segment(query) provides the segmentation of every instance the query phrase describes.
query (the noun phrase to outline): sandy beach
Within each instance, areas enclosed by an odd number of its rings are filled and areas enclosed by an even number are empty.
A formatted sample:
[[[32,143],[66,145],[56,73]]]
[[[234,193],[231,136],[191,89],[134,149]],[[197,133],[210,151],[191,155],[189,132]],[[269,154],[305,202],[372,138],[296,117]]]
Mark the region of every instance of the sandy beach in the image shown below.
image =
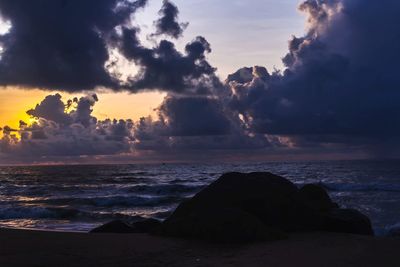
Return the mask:
[[[145,234],[96,234],[51,232],[20,230],[0,229],[0,267],[22,267],[105,266],[250,266],[400,266],[400,239],[363,236],[331,233],[315,233],[293,234],[289,239],[275,242],[240,245],[227,245],[158,237]]]

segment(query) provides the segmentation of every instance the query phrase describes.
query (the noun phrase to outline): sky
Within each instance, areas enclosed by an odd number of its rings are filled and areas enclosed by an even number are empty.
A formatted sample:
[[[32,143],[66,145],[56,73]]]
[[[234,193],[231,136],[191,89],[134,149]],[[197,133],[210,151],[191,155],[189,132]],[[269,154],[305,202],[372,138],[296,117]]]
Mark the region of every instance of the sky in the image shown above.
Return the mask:
[[[179,8],[181,21],[190,22],[182,39],[177,42],[182,47],[193,38],[198,35],[204,36],[211,43],[213,51],[209,56],[209,61],[218,68],[218,73],[222,79],[244,66],[262,65],[271,69],[274,67],[283,68],[281,58],[287,51],[287,44],[291,35],[304,34],[304,16],[297,10],[300,0],[284,0],[280,1],[269,0],[231,1],[228,6],[224,0],[207,0],[191,1],[179,0],[174,2]],[[140,24],[151,25],[162,3],[156,0],[151,0],[148,8],[139,13],[136,17]]]
[[[3,132],[0,142],[0,164],[39,163],[134,162],[138,161],[281,160],[384,158],[398,157],[400,81],[397,74],[399,30],[389,25],[397,25],[400,6],[395,1],[327,0],[252,0],[248,1],[190,0],[161,1],[157,0],[89,0],[81,3],[56,0],[36,2],[17,0],[2,0],[0,5],[0,126]]]
[[[224,1],[207,0],[195,1],[174,1],[179,6],[181,21],[191,21],[182,39],[177,41],[177,45],[182,49],[184,45],[197,35],[206,36],[212,45],[213,52],[208,56],[210,61],[218,69],[217,73],[222,80],[242,66],[262,65],[271,68],[275,67],[282,68],[281,56],[285,54],[289,37],[293,34],[301,34],[304,30],[304,16],[297,10],[298,0],[272,1],[253,0],[249,1],[232,1],[231,5],[227,8]],[[138,119],[151,113],[162,101],[164,94],[160,92],[155,92],[138,94],[118,93],[100,93],[101,102],[97,103],[94,113],[99,119],[111,118]],[[30,118],[25,111],[37,104],[48,94],[48,90],[27,90],[13,86],[9,86],[4,90],[0,90],[0,125],[9,125],[17,128],[20,119],[26,120]],[[153,27],[153,23],[162,4],[161,0],[150,0],[146,9],[140,10],[136,16],[135,21],[143,29],[141,36],[146,42],[146,37]],[[0,33],[10,27],[3,21],[0,25]],[[125,102],[117,107],[114,104],[116,100]],[[64,98],[72,97],[74,96],[63,93]]]

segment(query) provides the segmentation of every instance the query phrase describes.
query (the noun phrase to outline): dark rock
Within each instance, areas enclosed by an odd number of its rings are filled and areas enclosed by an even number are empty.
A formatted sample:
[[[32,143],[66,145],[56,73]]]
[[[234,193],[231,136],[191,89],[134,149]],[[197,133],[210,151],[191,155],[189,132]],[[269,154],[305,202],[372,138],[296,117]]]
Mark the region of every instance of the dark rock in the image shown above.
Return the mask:
[[[132,224],[131,227],[132,227],[134,232],[137,233],[150,233],[157,232],[162,223],[158,220],[154,219],[144,219],[146,220],[139,221]]]
[[[311,208],[303,202],[302,202],[301,198],[297,198],[298,196],[293,197],[298,201],[294,201],[293,205],[288,212],[288,216],[287,221],[282,229],[289,232],[301,232],[314,231],[321,228],[323,220],[321,213]]]
[[[364,235],[374,235],[370,220],[367,216],[356,210],[350,209],[332,209],[332,210],[324,214],[324,218],[322,230],[334,232],[350,233]]]
[[[332,201],[328,194],[323,187],[313,184],[307,184],[302,187],[299,191],[299,195],[301,199],[302,202],[309,208],[316,211],[321,212],[325,212],[330,210],[333,208],[337,208],[337,204],[332,202]]]
[[[169,236],[191,238],[221,242],[248,242],[265,241],[281,239],[287,236],[283,232],[268,227],[254,216],[239,209],[227,208],[219,208],[207,207],[190,213],[186,216],[172,217],[165,221],[162,228],[162,233]]]
[[[190,199],[180,204],[168,219],[163,222],[160,233],[172,236],[205,239],[219,241],[237,241],[242,242],[264,240],[275,240],[283,237],[282,232],[303,231],[318,231],[322,230],[360,234],[373,234],[370,221],[365,215],[353,210],[342,210],[337,208],[337,204],[333,203],[327,193],[322,187],[315,185],[307,185],[299,190],[294,184],[282,177],[267,173],[227,173]]]
[[[223,175],[216,181],[204,189],[187,202],[181,204],[169,218],[176,218],[185,216],[189,216],[192,212],[196,212],[204,207],[210,207],[231,208],[240,209],[256,217],[268,226],[276,228],[285,228],[289,221],[291,208],[293,207],[294,197],[298,190],[294,184],[284,178],[268,173],[251,173],[247,174],[237,173],[228,173]]]
[[[134,233],[134,228],[131,227],[131,226],[124,222],[119,220],[115,220],[100,226],[91,230],[90,233]]]
[[[282,230],[282,225],[288,225],[290,216],[289,211],[293,205],[294,197],[298,190],[296,186],[284,178],[268,173],[251,173],[247,174],[237,173],[228,173],[204,189],[191,199],[180,204],[174,212],[163,224],[162,233],[171,236],[204,239],[217,241],[244,242],[281,239],[285,237]]]

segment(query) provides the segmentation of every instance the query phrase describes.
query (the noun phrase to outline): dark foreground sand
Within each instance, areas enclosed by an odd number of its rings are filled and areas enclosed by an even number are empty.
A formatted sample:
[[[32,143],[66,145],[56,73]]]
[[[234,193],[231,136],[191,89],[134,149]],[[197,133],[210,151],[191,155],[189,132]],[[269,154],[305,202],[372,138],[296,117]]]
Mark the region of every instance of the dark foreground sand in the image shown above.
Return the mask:
[[[400,266],[400,239],[378,238],[341,234],[322,233],[300,234],[292,235],[290,239],[276,242],[245,245],[225,245],[156,237],[143,234],[79,234],[0,229],[0,267],[27,266],[31,267],[96,266],[114,266],[119,267],[130,266],[134,267],[141,266],[267,266],[378,266]]]

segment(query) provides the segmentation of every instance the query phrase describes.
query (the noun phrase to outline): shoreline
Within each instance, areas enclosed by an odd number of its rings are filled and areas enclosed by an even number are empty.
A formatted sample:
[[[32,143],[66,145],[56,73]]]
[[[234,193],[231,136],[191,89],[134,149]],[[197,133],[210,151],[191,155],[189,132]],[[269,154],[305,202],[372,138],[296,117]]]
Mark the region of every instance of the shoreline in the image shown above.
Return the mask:
[[[14,267],[21,266],[122,266],[258,266],[391,266],[400,266],[400,258],[397,251],[400,246],[400,238],[374,237],[345,234],[318,232],[291,234],[289,239],[271,242],[263,242],[251,244],[226,244],[171,238],[167,238],[144,234],[96,234],[13,229],[0,228],[0,243],[3,247],[0,251],[0,266]]]
[[[91,229],[89,230],[70,230],[72,229],[64,230],[60,229],[40,228],[32,228],[16,227],[12,227],[0,226],[0,230],[4,230],[23,231],[44,232],[55,233],[64,233],[69,234],[67,233],[76,234],[89,234],[90,230],[91,230],[97,227],[104,225],[104,221],[103,223],[99,223]],[[374,228],[373,227],[374,233],[374,237],[379,238],[399,238],[396,236],[394,236],[390,234],[390,230],[382,230]]]

